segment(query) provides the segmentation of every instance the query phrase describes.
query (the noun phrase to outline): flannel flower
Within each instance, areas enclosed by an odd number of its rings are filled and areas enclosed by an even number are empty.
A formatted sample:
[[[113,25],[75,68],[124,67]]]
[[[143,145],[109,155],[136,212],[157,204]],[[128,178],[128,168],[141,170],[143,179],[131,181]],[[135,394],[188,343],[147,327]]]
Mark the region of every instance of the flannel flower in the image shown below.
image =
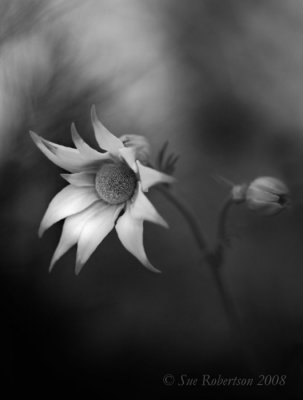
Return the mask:
[[[135,140],[134,136],[127,140],[120,140],[109,131],[99,122],[94,105],[91,110],[91,118],[97,143],[104,152],[97,151],[84,142],[73,124],[71,128],[72,138],[76,148],[65,147],[48,141],[31,132],[31,137],[37,146],[53,163],[70,173],[61,175],[69,184],[55,196],[49,205],[41,222],[39,230],[39,237],[47,229],[60,220],[65,219],[60,240],[51,260],[50,271],[58,259],[66,253],[73,245],[77,244],[77,251],[75,271],[77,275],[96,248],[114,227],[123,246],[139,260],[145,267],[154,272],[161,272],[149,262],[144,249],[143,240],[143,222],[147,220],[167,227],[167,224],[144,194],[152,186],[157,184],[174,182],[174,178],[141,163],[144,140]],[[146,147],[144,155],[150,150]]]

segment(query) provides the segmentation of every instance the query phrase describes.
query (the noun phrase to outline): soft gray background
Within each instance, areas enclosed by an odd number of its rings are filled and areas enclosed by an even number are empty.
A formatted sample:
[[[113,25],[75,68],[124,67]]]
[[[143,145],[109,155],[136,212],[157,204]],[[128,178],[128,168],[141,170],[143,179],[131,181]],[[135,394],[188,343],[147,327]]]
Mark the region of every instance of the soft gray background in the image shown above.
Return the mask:
[[[189,0],[133,0],[41,1],[1,0],[0,49],[0,185],[1,251],[3,380],[11,389],[44,387],[102,393],[106,391],[141,391],[168,396],[244,396],[300,396],[303,302],[302,240],[303,224],[302,204],[303,130],[303,3],[298,0]],[[151,193],[151,199],[170,225],[170,231],[146,223],[145,244],[150,260],[164,272],[157,276],[144,269],[120,244],[114,231],[96,251],[78,277],[74,276],[75,249],[59,261],[52,274],[48,274],[48,265],[60,235],[60,222],[38,240],[37,229],[49,201],[64,184],[59,175],[61,171],[44,157],[29,139],[28,130],[32,129],[45,138],[70,146],[69,126],[74,120],[80,132],[91,145],[96,146],[88,115],[92,103],[97,105],[99,116],[107,127],[117,135],[132,133],[145,135],[153,145],[155,155],[165,140],[170,139],[170,150],[181,154],[176,173],[178,180],[174,191],[186,200],[198,217],[210,244],[214,244],[217,212],[228,191],[211,177],[218,173],[240,184],[261,175],[274,175],[285,180],[292,192],[294,208],[274,218],[264,218],[253,215],[240,206],[232,210],[228,223],[233,245],[227,253],[224,277],[237,303],[245,328],[248,342],[258,361],[258,373],[287,375],[287,388],[217,389],[164,387],[162,377],[166,373],[200,376],[205,373],[227,376],[250,376],[230,327],[207,265],[201,261],[187,225],[172,205],[156,193]]]

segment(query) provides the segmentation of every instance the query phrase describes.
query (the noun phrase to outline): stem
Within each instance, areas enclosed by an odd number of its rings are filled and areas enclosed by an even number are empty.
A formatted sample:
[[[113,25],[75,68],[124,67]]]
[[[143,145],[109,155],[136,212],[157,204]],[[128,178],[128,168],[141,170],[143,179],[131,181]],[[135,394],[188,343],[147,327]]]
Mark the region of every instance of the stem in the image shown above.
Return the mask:
[[[244,332],[232,297],[226,288],[221,275],[221,267],[223,263],[224,247],[227,241],[226,223],[229,209],[234,202],[230,195],[223,203],[219,215],[217,237],[217,244],[214,251],[210,252],[203,234],[197,221],[197,218],[193,212],[189,209],[187,205],[173,194],[168,187],[161,185],[156,187],[180,212],[186,220],[201,251],[210,269],[223,304],[223,306],[233,331],[242,350],[243,355],[246,357],[248,365],[252,369],[252,373],[256,371],[256,363],[254,355],[249,350],[249,343],[247,343],[245,332]]]
[[[249,336],[248,338],[247,333],[243,327],[232,297],[228,291],[225,286],[221,275],[222,269],[220,269],[215,265],[209,264],[215,281],[222,300],[223,305],[229,321],[232,330],[235,336],[245,361],[251,373],[255,375],[258,370],[258,365],[255,354],[252,351],[250,347]]]
[[[181,213],[189,225],[199,247],[202,251],[213,275],[214,279],[222,300],[225,310],[232,321],[236,320],[233,302],[226,289],[222,280],[218,267],[221,263],[219,265],[219,253],[222,253],[226,239],[226,222],[228,211],[232,203],[232,198],[229,196],[223,204],[220,212],[218,226],[218,244],[214,252],[210,253],[203,234],[197,221],[197,218],[193,212],[189,209],[187,205],[174,195],[167,187],[160,185],[156,187],[168,200],[172,202]]]
[[[226,226],[227,224],[227,219],[228,213],[231,207],[234,203],[233,199],[232,198],[230,194],[225,200],[222,205],[219,215],[218,223],[217,240],[217,244],[213,253],[213,257],[216,262],[218,269],[223,264],[224,258],[224,247],[228,242],[228,238]]]
[[[234,203],[234,201],[231,195],[229,195],[222,204],[219,214],[218,223],[217,240],[217,244],[213,253],[210,254],[208,258],[208,262],[222,300],[224,308],[229,319],[232,328],[242,350],[242,352],[253,374],[257,371],[257,363],[255,355],[251,351],[246,332],[244,330],[233,299],[226,287],[223,281],[221,273],[221,267],[224,261],[224,252],[225,246],[228,242],[227,227],[227,219],[229,210]]]
[[[234,325],[235,321],[238,326],[238,318],[232,297],[229,294],[223,282],[222,277],[220,273],[220,267],[222,266],[224,259],[224,246],[227,242],[227,238],[228,239],[226,226],[228,213],[233,203],[234,202],[230,194],[224,201],[221,207],[219,214],[218,222],[217,239],[217,243],[214,251],[208,255],[208,262],[218,289],[220,293],[225,310]]]
[[[232,298],[230,296],[227,290],[226,289],[221,276],[220,271],[217,267],[217,266],[210,264],[211,269],[213,277],[215,281],[219,292],[226,312],[230,319],[234,322],[238,320]]]
[[[204,253],[208,254],[208,247],[206,241],[199,225],[197,221],[198,220],[196,216],[189,208],[185,203],[176,196],[166,187],[162,185],[160,185],[155,188],[158,190],[178,209],[183,216],[187,222],[197,243],[200,250]]]

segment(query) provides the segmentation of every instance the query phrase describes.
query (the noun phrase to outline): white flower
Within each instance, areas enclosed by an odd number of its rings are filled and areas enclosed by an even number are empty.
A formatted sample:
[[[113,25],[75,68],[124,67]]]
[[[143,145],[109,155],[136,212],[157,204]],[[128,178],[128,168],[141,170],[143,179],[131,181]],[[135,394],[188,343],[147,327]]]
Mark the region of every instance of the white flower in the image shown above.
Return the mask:
[[[96,139],[101,149],[107,151],[101,153],[87,145],[79,135],[73,123],[71,128],[72,138],[76,148],[69,148],[48,141],[31,132],[32,139],[45,156],[58,166],[70,172],[61,176],[70,184],[55,196],[49,205],[40,225],[39,232],[40,237],[44,231],[60,220],[65,219],[61,237],[50,264],[50,270],[60,257],[68,251],[73,245],[77,244],[76,269],[77,275],[93,252],[111,230],[115,227],[119,238],[124,247],[131,253],[146,267],[152,271],[159,272],[149,261],[146,255],[143,244],[143,220],[151,221],[167,228],[167,224],[144,194],[151,186],[161,183],[171,183],[175,181],[173,177],[143,165],[138,159],[136,146],[125,147],[122,141],[109,132],[97,118],[94,105],[91,111],[91,117]]]

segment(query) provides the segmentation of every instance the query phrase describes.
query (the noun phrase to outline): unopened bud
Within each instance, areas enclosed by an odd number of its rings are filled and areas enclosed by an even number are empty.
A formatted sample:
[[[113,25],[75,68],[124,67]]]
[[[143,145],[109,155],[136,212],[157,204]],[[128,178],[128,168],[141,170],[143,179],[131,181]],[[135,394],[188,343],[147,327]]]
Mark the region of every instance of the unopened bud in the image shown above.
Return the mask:
[[[125,147],[131,147],[135,148],[136,154],[136,159],[140,161],[144,164],[145,164],[149,161],[150,153],[150,145],[146,138],[144,136],[136,135],[124,135],[120,137],[120,139]]]
[[[250,210],[256,211],[264,215],[273,215],[278,213],[284,209],[290,204],[289,195],[289,191],[287,187],[281,180],[271,177],[259,177],[250,183],[247,188],[245,196],[245,200],[247,205]]]

